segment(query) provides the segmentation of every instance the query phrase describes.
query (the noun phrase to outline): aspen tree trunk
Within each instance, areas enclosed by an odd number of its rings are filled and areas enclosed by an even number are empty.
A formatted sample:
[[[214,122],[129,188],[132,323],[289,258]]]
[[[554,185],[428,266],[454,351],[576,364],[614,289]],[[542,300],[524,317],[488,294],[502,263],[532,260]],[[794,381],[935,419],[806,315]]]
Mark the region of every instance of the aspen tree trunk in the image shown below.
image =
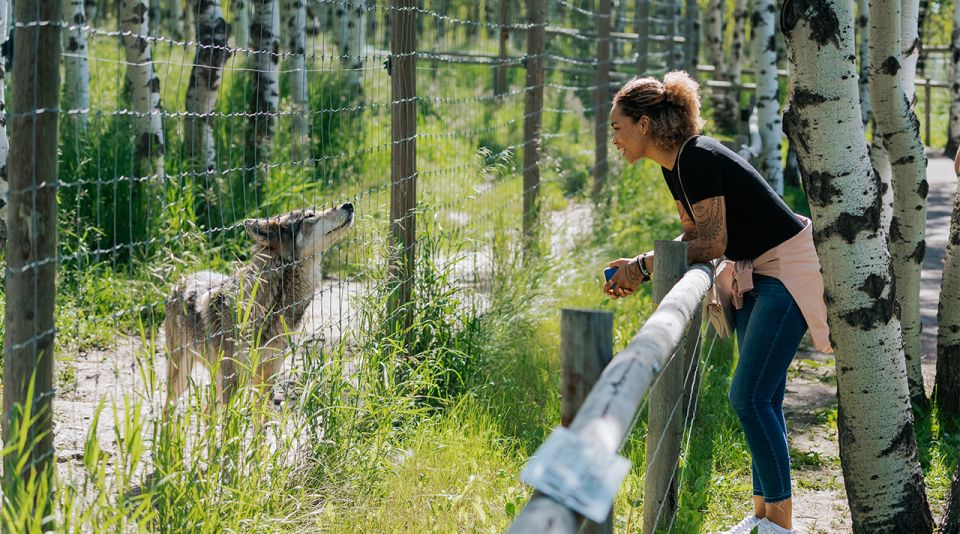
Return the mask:
[[[937,356],[934,396],[940,411],[955,416],[960,416],[960,300],[958,296],[960,292],[960,193],[955,199],[950,225],[949,234],[942,274],[943,275],[938,310]]]
[[[0,245],[5,245],[7,234],[6,219],[9,186],[8,181],[8,164],[9,147],[6,129],[6,98],[5,91],[6,63],[5,58],[0,57]],[[0,0],[0,44],[5,44],[8,38],[9,12],[11,0]]]
[[[916,100],[916,74],[921,44],[918,32],[919,16],[919,0],[901,0],[901,54],[900,58],[901,66],[901,77],[903,81],[903,89],[908,101],[912,107]]]
[[[862,132],[854,53],[852,2],[813,0],[786,0],[782,7],[781,26],[787,41],[792,88],[783,122],[788,136],[796,145],[801,173],[813,216],[815,241],[822,268],[831,336],[836,352],[839,411],[838,426],[842,470],[855,533],[891,532],[896,533],[931,533],[933,524],[925,494],[923,473],[919,462],[896,307],[890,259],[879,224],[879,181],[869,162],[866,143]]]
[[[869,146],[871,163],[877,171],[880,179],[881,201],[881,211],[880,215],[881,227],[885,236],[889,236],[891,222],[893,215],[893,178],[890,160],[883,143],[882,137],[877,132],[876,126],[874,121],[874,132],[872,141]]]
[[[351,90],[362,90],[362,84],[361,75],[365,52],[366,6],[363,0],[346,0],[337,5],[335,14],[336,18],[335,29],[342,68],[349,71],[347,80]]]
[[[163,15],[163,6],[162,4],[164,0],[148,0],[149,10],[147,16],[149,28],[149,35],[154,36],[159,34],[159,24]]]
[[[187,112],[184,121],[184,153],[194,162],[194,166],[208,172],[217,170],[216,151],[213,126],[213,116],[221,82],[223,66],[230,55],[228,47],[229,31],[219,0],[199,0],[196,39],[198,44],[188,84],[185,104]]]
[[[84,8],[85,18],[89,25],[94,25],[97,20],[98,9],[97,0],[84,0]]]
[[[722,0],[709,0],[708,7],[706,36],[707,46],[707,59],[714,68],[713,79],[719,81],[724,81],[729,77],[725,65],[723,43],[724,13]],[[714,112],[714,121],[718,130],[729,131],[736,129],[736,106],[733,100],[734,91],[730,89],[716,89],[711,92]]]
[[[960,534],[960,465],[959,463],[952,479],[950,499],[940,531],[941,534]]]
[[[278,75],[280,18],[278,0],[253,0],[253,15],[250,28],[250,43],[253,54],[252,84],[253,92],[250,107],[250,124],[247,135],[247,166],[250,176],[245,180],[252,190],[254,206],[259,206],[262,201],[263,190],[269,171],[273,150],[272,144],[279,105],[279,82]]]
[[[287,60],[288,65],[290,92],[294,112],[291,121],[293,141],[297,148],[294,152],[299,160],[306,153],[303,149],[309,145],[309,126],[308,122],[309,98],[305,55],[306,51],[306,25],[307,19],[306,0],[286,0],[284,9],[287,25],[286,48],[293,55]]]
[[[730,81],[734,88],[730,96],[732,102],[729,104],[735,115],[736,123],[740,123],[741,90],[743,66],[745,62],[746,48],[745,49],[746,38],[747,20],[749,16],[748,4],[747,0],[736,0],[733,16],[734,22],[734,27],[731,51],[731,58],[727,77]]]
[[[752,43],[753,57],[756,71],[758,123],[761,139],[761,151],[757,160],[759,165],[757,169],[778,195],[783,196],[783,171],[781,161],[781,148],[782,128],[779,104],[779,91],[777,75],[777,53],[774,26],[776,10],[772,0],[753,0],[753,11],[751,15],[752,29]]]
[[[671,0],[668,5],[667,10],[667,26],[669,35],[671,39],[667,49],[670,53],[668,63],[668,70],[684,68],[684,45],[677,42],[674,38],[680,35],[679,27],[682,13],[682,0]]]
[[[950,101],[947,142],[944,153],[948,157],[953,158],[960,147],[960,1],[954,1],[953,28],[950,47],[951,68]]]
[[[685,13],[685,68],[692,78],[697,79],[698,75],[697,68],[699,63],[700,33],[701,28],[699,8],[696,0],[686,0]]]
[[[870,82],[876,128],[891,163],[894,207],[888,238],[896,282],[896,295],[901,314],[901,321],[911,401],[926,405],[921,366],[922,350],[920,337],[921,331],[919,308],[920,272],[925,250],[926,199],[928,188],[925,171],[927,162],[919,136],[919,122],[909,105],[901,83],[901,65],[898,58],[901,50],[901,23],[900,2],[896,0],[872,0],[870,4],[871,43],[870,54]]]
[[[64,42],[63,48],[64,80],[63,109],[68,110],[78,110],[78,115],[67,115],[67,121],[72,120],[78,129],[84,129],[87,122],[87,116],[90,105],[90,76],[85,25],[86,23],[84,0],[66,0],[64,7],[64,19],[66,26],[62,34]]]
[[[250,41],[250,6],[248,0],[233,0],[230,5],[232,18],[233,21],[231,25],[234,35],[235,47],[244,49],[249,47]]]
[[[870,42],[869,9],[869,0],[857,0],[857,32],[860,38],[859,43],[859,50],[858,57],[860,62],[859,77],[860,100],[862,121],[865,131],[872,118],[872,103],[870,95],[869,82],[869,74],[870,60],[869,56]]]
[[[151,182],[162,183],[165,176],[164,167],[164,140],[162,124],[161,107],[160,81],[155,72],[148,35],[149,30],[147,16],[148,11],[147,0],[122,0],[121,9],[121,29],[124,33],[122,39],[124,46],[127,65],[126,77],[131,93],[132,108],[137,114],[134,121],[136,134],[136,155],[141,176],[151,177]]]

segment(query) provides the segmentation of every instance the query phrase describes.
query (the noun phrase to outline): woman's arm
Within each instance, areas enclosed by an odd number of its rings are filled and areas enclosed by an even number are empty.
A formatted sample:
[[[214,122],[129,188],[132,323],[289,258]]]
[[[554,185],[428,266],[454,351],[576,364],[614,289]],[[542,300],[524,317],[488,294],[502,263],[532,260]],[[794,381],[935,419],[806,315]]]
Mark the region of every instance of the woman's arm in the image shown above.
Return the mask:
[[[715,196],[692,204],[693,218],[688,214],[681,201],[676,202],[684,233],[681,240],[688,242],[688,264],[704,262],[718,258],[723,255],[727,244],[727,232],[725,218],[725,202],[723,196]]]

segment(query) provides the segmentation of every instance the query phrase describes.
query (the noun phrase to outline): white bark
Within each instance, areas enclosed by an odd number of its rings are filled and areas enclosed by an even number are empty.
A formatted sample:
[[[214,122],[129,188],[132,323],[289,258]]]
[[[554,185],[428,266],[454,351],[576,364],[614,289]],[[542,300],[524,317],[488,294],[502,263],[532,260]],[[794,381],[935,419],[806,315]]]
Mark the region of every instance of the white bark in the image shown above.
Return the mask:
[[[251,185],[258,200],[268,171],[264,164],[269,162],[272,156],[272,145],[276,119],[279,107],[279,83],[278,74],[280,17],[278,0],[253,0],[253,15],[250,28],[250,40],[253,53],[252,85],[254,89],[251,103],[247,145],[248,167],[252,168],[253,178]]]
[[[752,49],[756,72],[758,123],[761,140],[761,149],[758,159],[758,170],[778,195],[783,196],[783,172],[781,160],[781,150],[782,128],[778,96],[779,90],[777,75],[777,52],[774,28],[774,19],[776,12],[773,0],[753,0],[752,24]]]
[[[121,30],[127,65],[126,78],[131,94],[131,102],[133,110],[136,114],[134,121],[136,134],[136,151],[141,173],[146,176],[155,175],[159,183],[164,177],[164,145],[161,110],[160,80],[156,75],[152,58],[150,43],[147,38],[149,30],[147,17],[148,9],[147,0],[121,0]]]
[[[857,0],[857,32],[860,36],[858,57],[860,62],[859,77],[860,99],[862,121],[865,131],[872,118],[872,104],[869,89],[869,68],[870,64],[869,59],[870,34],[869,19],[869,0]]]
[[[853,34],[852,2],[809,0],[786,0],[782,8],[781,26],[787,39],[792,89],[783,121],[785,130],[796,146],[801,172],[814,220],[814,236],[822,269],[832,342],[836,350],[839,410],[838,428],[843,475],[855,532],[931,532],[933,525],[925,494],[923,473],[919,463],[899,325],[897,318],[891,262],[879,224],[879,184],[868,158],[861,122]]]
[[[949,114],[948,135],[945,151],[947,156],[953,158],[960,144],[960,1],[954,1],[954,7],[950,57],[951,61],[951,76],[950,93],[951,101]]]
[[[309,99],[305,57],[307,12],[305,0],[285,0],[284,11],[286,18],[286,49],[292,54],[287,62],[287,72],[289,72],[291,100],[293,104],[292,126],[293,142],[298,146],[298,158],[304,153],[301,149],[305,148],[309,140],[309,125],[308,121]]]
[[[956,197],[950,224],[949,235],[942,275],[943,274],[938,311],[937,360],[936,386],[934,392],[939,410],[943,413],[960,416],[960,300],[958,296],[960,292],[960,193]],[[960,508],[954,511],[960,515]]]
[[[919,0],[901,0],[901,71],[900,75],[903,81],[903,89],[908,101],[912,106],[915,102],[916,94],[916,73],[921,41],[918,33],[919,15]]]
[[[229,31],[219,0],[200,0],[198,7],[197,28],[196,40],[198,44],[188,84],[185,106],[187,112],[184,121],[184,151],[190,159],[201,165],[204,170],[211,171],[216,170],[216,150],[213,129],[213,117],[221,80],[223,67],[230,54],[228,47]]]
[[[876,128],[875,135],[882,139],[891,164],[894,206],[888,237],[896,281],[896,295],[900,310],[909,386],[912,401],[922,404],[926,402],[921,365],[922,356],[919,299],[921,265],[925,251],[926,198],[928,190],[926,178],[926,159],[919,136],[919,123],[905,96],[901,80],[902,69],[899,59],[901,48],[901,23],[900,2],[896,0],[872,0],[870,8],[871,41],[870,56],[870,82]]]
[[[366,5],[363,0],[339,0],[336,6],[335,17],[335,34],[342,67],[348,70],[348,84],[355,90],[361,89],[361,74],[364,60],[366,36]]]
[[[5,67],[6,59],[0,56],[0,246],[5,244],[7,232],[6,221],[9,185],[8,180],[7,167],[9,148],[6,125]],[[9,0],[0,0],[0,44],[6,43],[8,36],[8,31],[10,8],[12,4]]]
[[[81,129],[85,127],[90,104],[90,73],[88,59],[87,41],[85,28],[86,22],[84,0],[69,0],[63,3],[65,28],[62,33],[63,45],[64,80],[63,109],[77,111],[78,115],[67,115],[75,118],[75,125]]]
[[[248,0],[236,0],[231,2],[230,7],[233,21],[231,27],[233,31],[235,40],[235,47],[240,48],[248,48],[250,40],[250,8]]]
[[[872,141],[870,145],[870,153],[871,163],[877,171],[880,180],[881,200],[881,209],[880,218],[881,226],[884,236],[889,236],[890,226],[893,215],[893,179],[891,166],[889,157],[883,145],[882,138],[875,133]]]

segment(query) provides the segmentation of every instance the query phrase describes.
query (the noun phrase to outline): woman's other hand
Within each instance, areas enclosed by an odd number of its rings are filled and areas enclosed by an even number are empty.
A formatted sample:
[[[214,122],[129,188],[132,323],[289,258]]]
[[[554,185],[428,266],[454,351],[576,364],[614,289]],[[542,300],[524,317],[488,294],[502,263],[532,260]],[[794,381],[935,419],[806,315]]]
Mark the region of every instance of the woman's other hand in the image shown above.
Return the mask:
[[[610,262],[608,267],[617,267],[618,269],[611,278],[611,279],[604,284],[603,291],[610,297],[615,299],[625,297],[633,294],[637,287],[646,280],[641,272],[639,264],[640,258],[621,258]]]

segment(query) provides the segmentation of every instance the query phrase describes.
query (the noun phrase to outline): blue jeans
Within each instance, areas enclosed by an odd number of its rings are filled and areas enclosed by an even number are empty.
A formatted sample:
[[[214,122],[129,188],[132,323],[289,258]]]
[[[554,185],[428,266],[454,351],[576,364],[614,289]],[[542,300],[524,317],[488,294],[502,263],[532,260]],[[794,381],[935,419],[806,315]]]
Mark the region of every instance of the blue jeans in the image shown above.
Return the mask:
[[[795,301],[784,285],[778,279],[754,274],[754,289],[744,294],[743,307],[736,311],[735,318],[739,352],[739,358],[728,397],[741,423],[753,460],[752,466],[754,495],[763,497],[766,502],[777,502],[791,497],[790,465],[785,422],[782,408],[788,367],[793,359],[807,325]]]

